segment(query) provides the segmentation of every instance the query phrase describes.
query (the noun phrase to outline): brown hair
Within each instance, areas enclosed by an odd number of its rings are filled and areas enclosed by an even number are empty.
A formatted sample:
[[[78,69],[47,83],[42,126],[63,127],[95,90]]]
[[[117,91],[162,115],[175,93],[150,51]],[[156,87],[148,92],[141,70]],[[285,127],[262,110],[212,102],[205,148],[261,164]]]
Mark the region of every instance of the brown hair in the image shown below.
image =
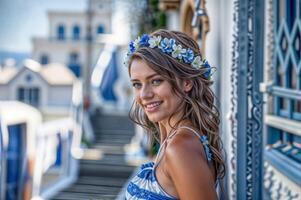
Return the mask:
[[[207,135],[211,151],[212,151],[217,180],[223,178],[225,174],[225,165],[222,157],[222,143],[219,134],[219,112],[217,108],[214,104],[215,96],[209,86],[214,82],[203,75],[208,71],[205,68],[195,69],[190,65],[180,61],[167,54],[163,53],[159,48],[140,47],[129,57],[129,72],[131,64],[134,59],[141,59],[147,63],[152,69],[166,79],[171,84],[175,94],[183,98],[183,103],[173,114],[170,118],[180,110],[184,109],[184,114],[182,117],[174,127],[175,129],[182,120],[188,119],[192,122],[194,127],[198,128],[203,134]],[[177,44],[181,44],[183,48],[193,50],[194,54],[201,56],[200,50],[198,44],[190,37],[185,33],[160,29],[152,33],[151,36],[160,36],[163,38],[174,38]],[[132,120],[143,127],[149,133],[158,140],[159,134],[158,124],[150,121],[142,109],[136,101],[134,101],[129,115]],[[191,90],[186,94],[181,88],[181,84],[183,80],[191,80],[193,85]]]

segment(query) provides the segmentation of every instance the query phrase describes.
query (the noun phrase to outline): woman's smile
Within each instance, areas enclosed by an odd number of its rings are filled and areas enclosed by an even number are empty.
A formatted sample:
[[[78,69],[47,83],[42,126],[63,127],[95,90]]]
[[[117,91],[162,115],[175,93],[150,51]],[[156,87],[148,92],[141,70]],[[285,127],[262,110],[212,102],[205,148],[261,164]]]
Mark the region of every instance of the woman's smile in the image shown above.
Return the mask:
[[[144,105],[145,110],[150,113],[150,112],[154,112],[158,110],[160,105],[162,104],[162,101],[158,101],[154,102],[148,103]]]

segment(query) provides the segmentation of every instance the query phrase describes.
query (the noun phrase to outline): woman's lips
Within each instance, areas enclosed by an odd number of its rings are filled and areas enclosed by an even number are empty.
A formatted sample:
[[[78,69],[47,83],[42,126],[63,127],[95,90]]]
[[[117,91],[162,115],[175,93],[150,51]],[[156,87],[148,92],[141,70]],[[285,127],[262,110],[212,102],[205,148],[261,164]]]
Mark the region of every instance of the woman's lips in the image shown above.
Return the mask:
[[[146,104],[145,105],[145,110],[148,112],[155,112],[162,103],[163,102],[161,102],[157,101],[159,102],[154,102]]]

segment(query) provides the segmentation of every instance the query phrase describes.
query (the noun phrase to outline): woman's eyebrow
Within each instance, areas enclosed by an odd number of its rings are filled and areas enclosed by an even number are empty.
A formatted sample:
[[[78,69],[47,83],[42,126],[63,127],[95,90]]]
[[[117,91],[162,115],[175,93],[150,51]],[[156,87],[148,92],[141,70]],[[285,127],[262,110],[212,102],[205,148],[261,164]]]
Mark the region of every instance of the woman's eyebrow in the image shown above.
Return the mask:
[[[157,73],[153,73],[155,74],[152,74],[146,77],[146,80],[148,80],[154,77],[155,76],[160,75]],[[131,82],[138,81],[140,80],[138,79],[131,79]]]

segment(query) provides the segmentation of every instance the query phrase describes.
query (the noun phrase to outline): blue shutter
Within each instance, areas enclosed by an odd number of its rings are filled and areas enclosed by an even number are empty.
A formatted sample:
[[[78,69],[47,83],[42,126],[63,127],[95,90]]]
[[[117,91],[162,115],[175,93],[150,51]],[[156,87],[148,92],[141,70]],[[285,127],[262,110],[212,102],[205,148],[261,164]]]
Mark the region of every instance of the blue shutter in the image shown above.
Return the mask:
[[[7,165],[6,170],[7,168],[6,189],[6,200],[13,200],[18,199],[18,194],[23,191],[19,187],[19,186],[21,178],[23,155],[22,148],[23,150],[22,135],[22,125],[18,124],[14,125],[8,126],[8,130],[9,140],[7,151]]]

